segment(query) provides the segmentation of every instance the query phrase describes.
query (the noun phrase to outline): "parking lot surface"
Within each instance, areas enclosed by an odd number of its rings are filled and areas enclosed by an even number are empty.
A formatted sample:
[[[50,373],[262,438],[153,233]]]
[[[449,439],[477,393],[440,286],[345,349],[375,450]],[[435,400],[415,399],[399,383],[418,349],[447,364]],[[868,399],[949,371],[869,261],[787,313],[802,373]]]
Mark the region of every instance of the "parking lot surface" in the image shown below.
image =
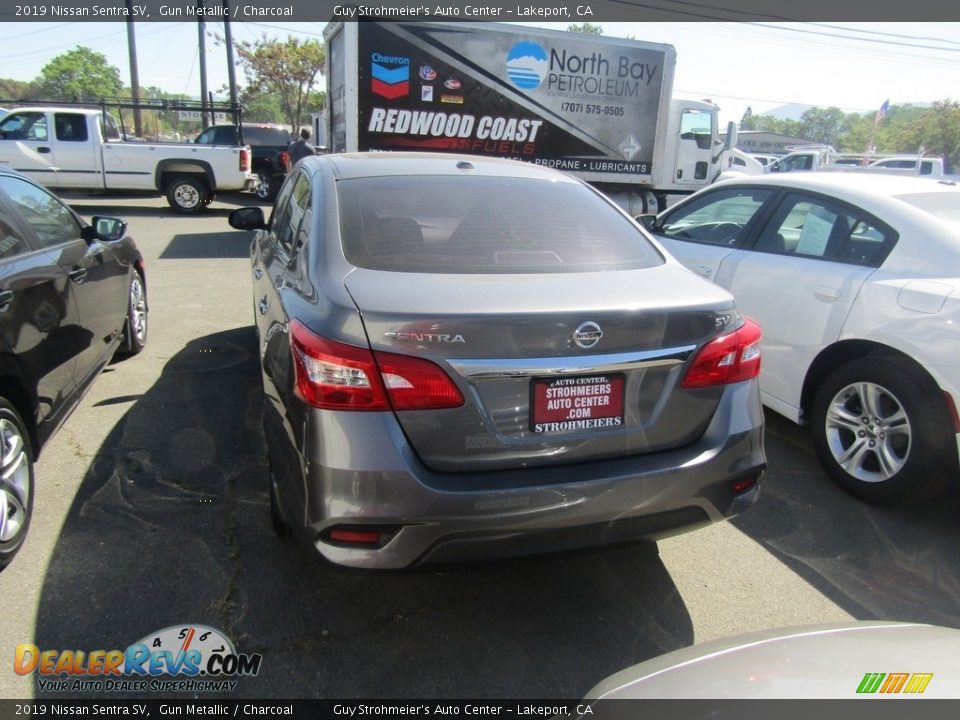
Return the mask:
[[[73,197],[67,199],[80,213],[124,216],[146,259],[150,323],[147,349],[137,357],[110,365],[39,459],[34,520],[25,548],[0,578],[0,652],[0,697],[13,698],[56,696],[38,687],[36,675],[17,676],[10,662],[18,643],[33,643],[42,649],[121,649],[168,626],[202,624],[223,630],[241,652],[264,655],[259,675],[240,679],[231,697],[302,698],[577,698],[613,671],[697,642],[763,628],[851,619],[892,619],[960,626],[960,536],[956,491],[931,506],[877,509],[840,492],[820,469],[805,431],[767,413],[769,470],[759,504],[736,520],[661,542],[657,553],[635,546],[431,571],[373,574],[332,568],[270,530],[265,450],[260,428],[261,394],[246,234],[228,229],[226,213],[253,198],[232,195],[198,218],[173,215],[161,199]]]

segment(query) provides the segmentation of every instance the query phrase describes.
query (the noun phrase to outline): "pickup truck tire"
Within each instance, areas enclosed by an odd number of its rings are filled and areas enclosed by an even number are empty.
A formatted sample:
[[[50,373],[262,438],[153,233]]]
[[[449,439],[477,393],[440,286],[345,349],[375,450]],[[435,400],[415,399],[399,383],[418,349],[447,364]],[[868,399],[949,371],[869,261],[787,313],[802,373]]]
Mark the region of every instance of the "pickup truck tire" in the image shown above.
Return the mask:
[[[177,211],[184,214],[196,213],[206,208],[212,196],[206,184],[202,180],[186,175],[174,177],[168,185],[166,194],[170,206]]]
[[[0,512],[4,513],[0,521],[0,570],[7,566],[21,548],[29,527],[33,509],[33,500],[35,493],[33,464],[29,436],[17,411],[11,403],[0,396],[0,474]]]
[[[259,200],[266,201],[273,201],[276,195],[277,188],[272,180],[271,176],[261,172],[262,173],[258,173],[259,183],[255,195]]]

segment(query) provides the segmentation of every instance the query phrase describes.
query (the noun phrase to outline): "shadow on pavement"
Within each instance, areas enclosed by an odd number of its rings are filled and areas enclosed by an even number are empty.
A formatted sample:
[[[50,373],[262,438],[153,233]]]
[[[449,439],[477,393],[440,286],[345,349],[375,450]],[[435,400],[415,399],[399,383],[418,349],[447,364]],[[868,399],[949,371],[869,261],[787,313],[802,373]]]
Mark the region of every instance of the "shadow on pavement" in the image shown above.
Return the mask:
[[[960,493],[957,488],[935,502],[909,507],[877,507],[861,502],[835,486],[818,463],[807,431],[767,410],[767,451],[771,480],[765,484],[760,501],[754,509],[732,520],[736,527],[761,544],[823,594],[858,619],[916,621],[960,628],[960,525],[957,521]]]
[[[460,698],[481,697],[579,698],[600,679],[631,664],[693,643],[693,626],[686,607],[660,559],[637,546],[440,571],[374,574],[332,569],[298,546],[273,537],[269,522],[265,453],[260,430],[261,391],[255,333],[249,326],[194,339],[165,365],[162,375],[110,432],[80,485],[51,557],[37,614],[35,642],[41,649],[124,649],[149,634],[173,625],[204,624],[223,630],[241,652],[263,653],[260,676],[242,679],[233,697],[408,698]],[[37,697],[58,697],[36,686]]]
[[[218,233],[199,233],[177,234],[173,236],[169,243],[159,255],[159,259],[163,260],[204,259],[223,259],[246,258],[250,256],[251,234],[228,229],[227,231]]]

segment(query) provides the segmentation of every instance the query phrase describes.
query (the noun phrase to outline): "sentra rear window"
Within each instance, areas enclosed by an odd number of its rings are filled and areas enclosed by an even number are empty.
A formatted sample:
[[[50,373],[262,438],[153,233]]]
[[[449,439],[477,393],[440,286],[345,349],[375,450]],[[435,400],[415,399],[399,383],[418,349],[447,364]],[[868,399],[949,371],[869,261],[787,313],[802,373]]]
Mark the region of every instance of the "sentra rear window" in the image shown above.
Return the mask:
[[[960,192],[936,192],[934,193],[919,193],[895,196],[900,200],[914,206],[948,222],[955,223],[960,223]]]
[[[342,242],[346,258],[357,267],[398,272],[503,274],[518,273],[561,273],[634,269],[662,264],[663,259],[635,225],[589,188],[576,183],[529,179],[465,176],[408,176],[351,179],[339,182]]]

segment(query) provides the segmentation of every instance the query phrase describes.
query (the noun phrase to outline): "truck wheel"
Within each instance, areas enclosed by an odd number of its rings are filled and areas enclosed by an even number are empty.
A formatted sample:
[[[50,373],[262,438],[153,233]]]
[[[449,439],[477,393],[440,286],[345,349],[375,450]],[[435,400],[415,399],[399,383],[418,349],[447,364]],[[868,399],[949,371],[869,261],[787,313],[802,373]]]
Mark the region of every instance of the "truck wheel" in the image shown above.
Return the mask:
[[[830,374],[816,391],[811,422],[817,454],[825,469],[839,486],[863,500],[877,504],[909,503],[931,498],[947,489],[957,472],[957,449],[952,420],[941,391],[931,377],[908,359],[872,356],[849,361]]]
[[[275,191],[269,175],[262,173],[258,173],[259,184],[255,194],[258,199],[264,201],[272,201],[275,195]]]
[[[16,409],[5,398],[0,398],[0,569],[7,566],[21,548],[29,527],[33,509],[34,487],[34,474],[28,435]]]
[[[169,184],[167,190],[167,198],[171,207],[181,213],[187,214],[198,212],[206,207],[210,194],[205,184],[198,179],[188,176],[177,176]]]

